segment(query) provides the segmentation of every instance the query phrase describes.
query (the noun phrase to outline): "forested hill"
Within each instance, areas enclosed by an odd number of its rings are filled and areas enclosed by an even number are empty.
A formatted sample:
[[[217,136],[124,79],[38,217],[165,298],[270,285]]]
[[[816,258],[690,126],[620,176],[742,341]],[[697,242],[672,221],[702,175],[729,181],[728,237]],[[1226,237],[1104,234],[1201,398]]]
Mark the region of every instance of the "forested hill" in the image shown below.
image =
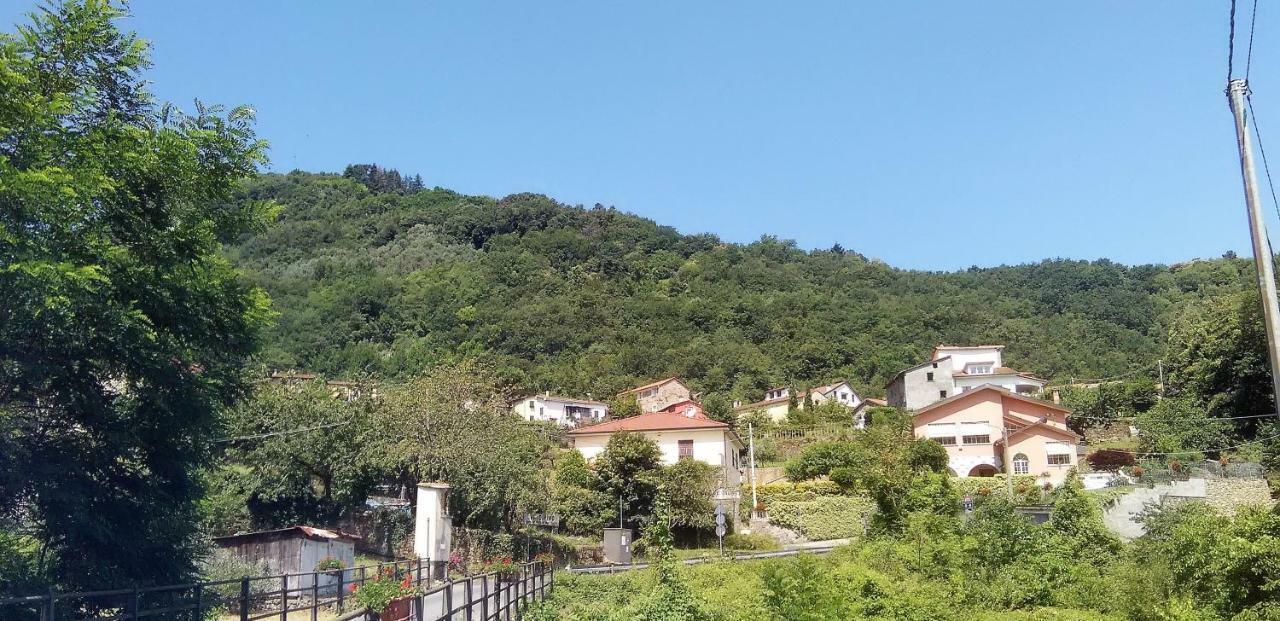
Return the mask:
[[[1183,302],[1249,288],[1252,270],[1248,261],[1226,258],[1171,267],[1060,260],[949,273],[900,270],[841,248],[805,252],[791,242],[767,236],[747,245],[723,242],[713,235],[688,235],[612,208],[566,206],[541,195],[517,194],[499,200],[422,187],[421,181],[369,166],[352,166],[343,176],[301,173],[261,176],[243,189],[245,199],[272,199],[283,207],[276,223],[261,234],[229,244],[227,254],[270,295],[280,317],[268,337],[263,359],[270,368],[307,370],[340,377],[403,377],[442,360],[475,357],[491,360],[513,387],[603,396],[639,381],[677,374],[690,380],[697,390],[757,399],[764,388],[785,383],[804,385],[845,377],[875,396],[894,372],[923,359],[934,344],[1006,343],[1008,364],[1054,379],[1105,377],[1151,368],[1163,352],[1169,323]]]

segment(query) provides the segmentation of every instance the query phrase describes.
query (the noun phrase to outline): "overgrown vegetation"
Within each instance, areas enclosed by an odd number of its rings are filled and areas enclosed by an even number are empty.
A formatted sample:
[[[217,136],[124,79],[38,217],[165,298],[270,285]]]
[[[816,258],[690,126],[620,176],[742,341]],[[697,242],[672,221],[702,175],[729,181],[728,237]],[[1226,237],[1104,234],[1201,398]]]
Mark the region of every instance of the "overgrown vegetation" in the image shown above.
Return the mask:
[[[1257,620],[1274,618],[1280,580],[1280,513],[1249,509],[1234,518],[1221,517],[1201,505],[1183,505],[1153,513],[1146,519],[1150,535],[1126,547],[1111,537],[1101,525],[1098,510],[1072,479],[1056,497],[1053,520],[1038,526],[1013,510],[1013,505],[999,495],[983,501],[966,524],[936,513],[912,512],[902,533],[875,535],[820,557],[806,555],[769,561],[725,562],[684,568],[677,574],[698,603],[720,620],[774,619],[778,621],[848,619],[1130,619],[1139,621],[1232,619]],[[655,579],[650,571],[615,576],[557,577],[555,596],[538,610],[537,620],[607,620],[628,618],[617,612],[645,606],[642,596]]]

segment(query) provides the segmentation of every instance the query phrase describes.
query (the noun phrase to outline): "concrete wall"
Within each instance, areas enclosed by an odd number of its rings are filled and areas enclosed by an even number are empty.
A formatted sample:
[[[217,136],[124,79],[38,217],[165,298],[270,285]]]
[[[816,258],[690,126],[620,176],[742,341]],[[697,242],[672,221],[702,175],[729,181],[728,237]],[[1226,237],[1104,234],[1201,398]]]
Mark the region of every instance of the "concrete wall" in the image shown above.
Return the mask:
[[[889,405],[912,410],[919,409],[942,399],[941,391],[945,391],[948,397],[953,395],[955,390],[951,369],[946,360],[924,365],[901,374],[888,388],[887,394]]]
[[[915,417],[913,421],[916,437],[929,438],[929,425],[954,425],[957,445],[945,447],[949,457],[949,466],[957,476],[968,476],[975,467],[983,464],[1001,468],[1002,464],[1001,456],[995,447],[995,442],[1000,440],[1004,411],[1000,394],[992,392],[980,397],[945,404]],[[961,435],[961,423],[981,424],[988,434],[989,442],[980,444],[964,444]]]
[[[963,372],[966,365],[976,363],[990,363],[993,369],[1003,365],[1001,350],[996,348],[980,349],[957,349],[939,348],[937,356],[942,357],[950,356],[950,364],[953,371],[958,372]]]
[[[951,469],[959,476],[967,476],[980,464],[1005,469],[1003,449],[995,444],[1001,440],[1006,416],[1028,421],[1043,420],[1054,428],[1066,431],[1065,414],[1047,405],[1006,396],[996,391],[990,390],[962,399],[943,404],[913,418],[916,437],[931,437],[929,429],[948,429],[942,425],[954,425],[956,445],[946,447]],[[1077,465],[1075,443],[1070,435],[1035,427],[1013,435],[1010,440],[1010,458],[1023,453],[1028,459],[1028,474],[1037,475],[1057,485],[1063,481],[1070,468]],[[1048,464],[1049,443],[1064,442],[1068,445],[1068,464]],[[984,430],[988,437],[985,443],[964,444],[963,438],[966,425],[970,426],[970,431]]]
[[[1016,375],[1008,374],[1000,375],[973,375],[954,378],[956,392],[960,392],[987,384],[995,385],[1020,394],[1033,394],[1039,392],[1043,387],[1044,383]]]

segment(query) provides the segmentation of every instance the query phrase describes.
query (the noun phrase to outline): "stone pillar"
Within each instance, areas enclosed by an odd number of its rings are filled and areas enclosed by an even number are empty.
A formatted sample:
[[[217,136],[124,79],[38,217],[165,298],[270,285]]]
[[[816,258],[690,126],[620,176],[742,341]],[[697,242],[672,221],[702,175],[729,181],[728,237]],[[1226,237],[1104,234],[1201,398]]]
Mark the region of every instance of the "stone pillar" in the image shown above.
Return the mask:
[[[417,556],[432,561],[432,576],[445,576],[451,551],[451,519],[448,513],[448,494],[450,487],[447,483],[432,482],[419,484],[417,491],[417,509],[414,534],[414,551]]]

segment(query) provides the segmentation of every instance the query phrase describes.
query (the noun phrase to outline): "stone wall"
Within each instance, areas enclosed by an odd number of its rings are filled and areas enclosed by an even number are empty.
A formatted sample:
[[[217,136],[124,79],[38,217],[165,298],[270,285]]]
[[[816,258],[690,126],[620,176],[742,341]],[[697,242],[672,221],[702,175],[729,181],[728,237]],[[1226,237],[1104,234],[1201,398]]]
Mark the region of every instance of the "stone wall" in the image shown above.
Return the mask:
[[[1259,505],[1270,507],[1276,502],[1270,498],[1270,490],[1265,480],[1261,479],[1241,479],[1221,478],[1208,480],[1207,485],[1205,502],[1225,515],[1234,515],[1238,508],[1247,505]]]

